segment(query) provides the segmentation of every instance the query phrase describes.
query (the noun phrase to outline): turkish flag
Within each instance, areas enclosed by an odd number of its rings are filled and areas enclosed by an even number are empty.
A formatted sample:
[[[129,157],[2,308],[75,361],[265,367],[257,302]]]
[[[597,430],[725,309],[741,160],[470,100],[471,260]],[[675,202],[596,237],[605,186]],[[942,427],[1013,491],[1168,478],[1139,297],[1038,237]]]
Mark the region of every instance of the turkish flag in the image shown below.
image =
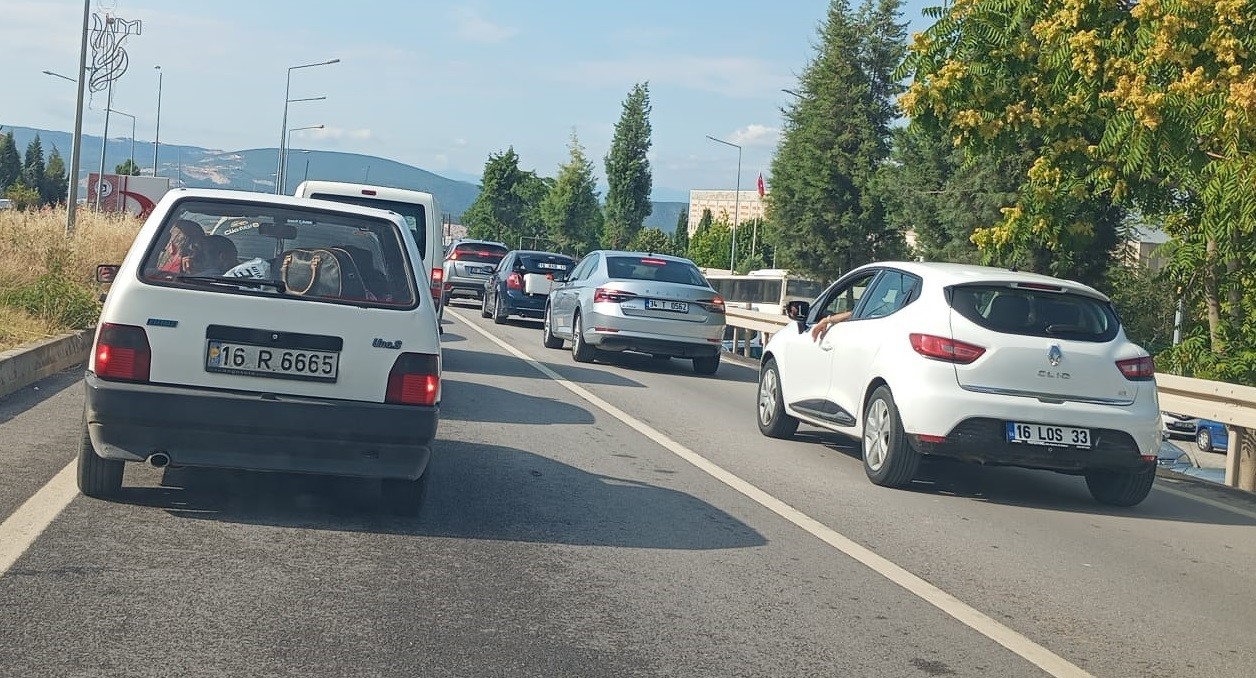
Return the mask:
[[[757,184],[757,188],[758,194],[760,198],[764,197],[765,193],[765,186],[762,174],[760,173],[758,177]]]

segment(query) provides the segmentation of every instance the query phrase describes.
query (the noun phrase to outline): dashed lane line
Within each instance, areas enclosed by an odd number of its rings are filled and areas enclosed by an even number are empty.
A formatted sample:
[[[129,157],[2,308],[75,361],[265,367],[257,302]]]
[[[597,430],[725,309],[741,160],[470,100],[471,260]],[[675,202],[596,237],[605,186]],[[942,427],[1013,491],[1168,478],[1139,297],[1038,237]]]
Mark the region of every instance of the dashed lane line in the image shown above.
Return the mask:
[[[445,310],[453,317],[568,390],[704,472],[807,532],[967,626],[1014,653],[1053,676],[1082,677],[1091,675],[1086,671],[914,574],[836,531],[684,446],[571,381],[450,309]]]

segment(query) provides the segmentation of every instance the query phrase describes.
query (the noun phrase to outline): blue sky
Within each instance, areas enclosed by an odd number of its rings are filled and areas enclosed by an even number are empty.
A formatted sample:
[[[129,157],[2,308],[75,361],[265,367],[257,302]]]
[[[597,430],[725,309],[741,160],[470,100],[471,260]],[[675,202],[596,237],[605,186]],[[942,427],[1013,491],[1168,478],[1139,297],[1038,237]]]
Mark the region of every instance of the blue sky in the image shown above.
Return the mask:
[[[326,128],[293,133],[292,147],[364,153],[394,159],[455,178],[477,178],[488,155],[514,145],[523,167],[550,176],[567,156],[567,141],[574,127],[600,175],[624,95],[637,80],[651,82],[655,199],[687,199],[688,189],[733,187],[738,152],[705,139],[706,134],[743,145],[742,187],[752,188],[759,171],[767,174],[787,93],[813,52],[816,30],[829,4],[820,0],[637,0],[633,2],[554,0],[393,1],[359,0],[355,2],[239,0],[196,3],[161,0],[92,0],[92,9],[142,23],[142,32],[125,41],[130,66],[114,87],[114,108],[135,115],[139,140],[153,138],[157,98],[157,64],[163,69],[161,141],[229,150],[278,146],[288,66],[340,58],[339,64],[293,71],[291,98],[326,96],[326,100],[290,104],[289,128],[323,124]],[[0,0],[0,63],[4,64],[6,95],[0,109],[0,123],[68,131],[73,128],[74,87],[40,72],[46,69],[72,76],[78,64],[78,34],[83,5],[80,0]],[[105,94],[99,93],[84,117],[85,133],[103,132]],[[912,32],[928,26],[920,11],[937,0],[907,0],[903,12]],[[112,116],[110,137],[130,136],[130,119]]]

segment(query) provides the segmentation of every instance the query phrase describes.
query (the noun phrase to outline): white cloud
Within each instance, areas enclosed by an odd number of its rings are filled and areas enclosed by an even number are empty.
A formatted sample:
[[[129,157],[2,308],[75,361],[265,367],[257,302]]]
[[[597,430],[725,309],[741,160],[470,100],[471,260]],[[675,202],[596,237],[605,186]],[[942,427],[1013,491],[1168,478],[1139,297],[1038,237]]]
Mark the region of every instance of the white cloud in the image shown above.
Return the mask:
[[[794,78],[766,61],[740,57],[707,57],[687,55],[656,55],[636,56],[613,60],[589,61],[564,66],[552,74],[555,79],[566,82],[622,87],[629,83],[647,80],[653,85],[664,84],[689,88],[730,97],[745,98],[761,97],[766,92],[774,92],[790,85]]]
[[[360,140],[371,140],[374,136],[372,130],[368,129],[347,129],[336,127],[326,127],[319,129],[304,130],[299,132],[295,132],[293,136],[299,136],[306,135],[310,138],[322,140],[337,140],[341,139]]]
[[[758,124],[751,124],[735,131],[728,139],[732,143],[747,147],[775,147],[779,139],[781,131],[779,128]]]
[[[460,7],[450,11],[450,17],[454,24],[455,32],[460,38],[473,42],[491,44],[504,42],[518,33],[518,29],[495,23],[483,17],[477,9],[466,7]]]

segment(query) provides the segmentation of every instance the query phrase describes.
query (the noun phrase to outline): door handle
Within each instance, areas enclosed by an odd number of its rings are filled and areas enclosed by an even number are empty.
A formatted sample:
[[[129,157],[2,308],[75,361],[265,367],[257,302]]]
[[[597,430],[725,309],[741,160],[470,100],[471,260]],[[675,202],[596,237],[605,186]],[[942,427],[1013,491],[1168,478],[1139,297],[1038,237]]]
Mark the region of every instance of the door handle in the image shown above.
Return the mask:
[[[821,341],[819,347],[824,351],[830,351],[833,349],[833,345],[826,341]]]

